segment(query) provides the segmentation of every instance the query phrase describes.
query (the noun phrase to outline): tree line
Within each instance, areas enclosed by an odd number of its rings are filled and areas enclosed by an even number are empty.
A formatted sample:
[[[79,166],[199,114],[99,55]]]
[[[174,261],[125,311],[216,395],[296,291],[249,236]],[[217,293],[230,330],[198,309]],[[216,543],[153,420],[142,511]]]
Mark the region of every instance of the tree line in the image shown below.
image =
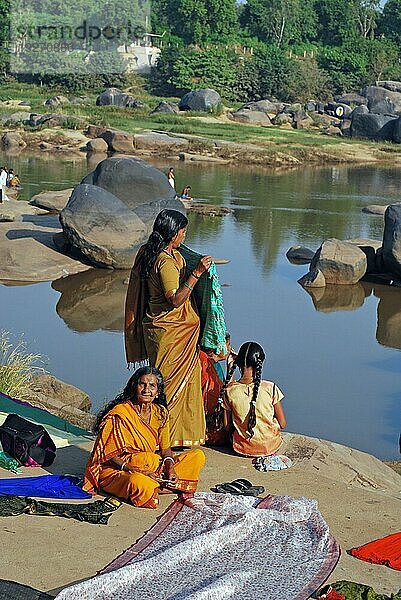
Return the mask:
[[[233,0],[154,0],[148,5],[149,0],[75,0],[74,4],[57,0],[35,0],[35,11],[27,10],[26,0],[14,0],[10,9],[10,0],[0,0],[0,69],[6,79],[17,65],[15,77],[21,80],[62,85],[71,90],[128,84],[129,78],[124,71],[124,60],[116,53],[110,53],[110,39],[87,39],[84,45],[69,44],[64,53],[34,52],[20,65],[15,43],[10,66],[10,42],[17,37],[22,49],[34,26],[50,23],[57,13],[60,22],[66,26],[76,21],[78,15],[93,16],[98,24],[110,21],[125,28],[114,44],[128,43],[135,37],[139,38],[145,29],[164,36],[159,62],[149,77],[150,90],[159,95],[180,95],[192,88],[213,87],[228,101],[257,100],[270,95],[286,101],[326,98],[336,94],[360,90],[363,86],[382,79],[401,80],[401,0],[388,0],[382,9],[379,0],[247,0],[240,4]],[[125,26],[128,20],[141,26],[133,31]],[[142,20],[146,13],[150,19]]]

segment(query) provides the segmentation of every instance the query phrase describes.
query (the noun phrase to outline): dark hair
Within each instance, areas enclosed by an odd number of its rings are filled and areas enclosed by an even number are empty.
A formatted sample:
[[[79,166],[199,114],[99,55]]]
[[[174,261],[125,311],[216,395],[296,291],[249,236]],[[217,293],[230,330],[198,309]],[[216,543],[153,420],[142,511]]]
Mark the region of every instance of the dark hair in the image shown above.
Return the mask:
[[[251,439],[254,434],[254,428],[256,424],[256,414],[255,410],[256,402],[261,381],[263,363],[265,359],[265,354],[263,349],[257,342],[245,342],[240,348],[238,354],[233,362],[232,366],[228,372],[223,385],[221,389],[215,413],[215,420],[217,429],[221,429],[222,425],[222,415],[223,411],[222,406],[224,395],[237,366],[242,373],[245,367],[251,367],[253,374],[253,381],[254,385],[252,398],[248,415],[248,421],[247,430]]]
[[[154,223],[152,232],[149,237],[148,241],[145,245],[139,262],[141,279],[148,279],[157,257],[162,250],[168,246],[179,230],[185,228],[188,224],[188,219],[184,214],[178,211],[165,209],[158,214]]]
[[[158,394],[154,400],[154,403],[162,406],[167,409],[167,403],[164,388],[164,382],[162,374],[157,368],[146,366],[137,369],[128,381],[123,391],[107,404],[98,412],[93,430],[97,434],[99,433],[101,424],[104,418],[114,407],[131,399],[136,397],[138,382],[142,376],[151,374],[155,375],[157,380]]]

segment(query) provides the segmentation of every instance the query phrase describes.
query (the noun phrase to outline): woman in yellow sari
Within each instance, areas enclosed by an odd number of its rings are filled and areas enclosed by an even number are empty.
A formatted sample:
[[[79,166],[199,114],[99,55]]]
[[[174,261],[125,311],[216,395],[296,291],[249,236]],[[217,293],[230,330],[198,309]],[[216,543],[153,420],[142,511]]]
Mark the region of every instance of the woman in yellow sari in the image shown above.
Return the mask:
[[[149,359],[150,364],[157,367],[163,375],[170,418],[171,447],[201,445],[205,440],[205,419],[203,407],[201,385],[201,372],[198,347],[200,327],[199,317],[191,297],[191,293],[199,278],[210,266],[212,260],[210,256],[204,256],[191,273],[187,276],[185,260],[178,249],[184,239],[188,222],[184,214],[174,210],[164,210],[157,216],[149,240],[139,251],[132,269],[127,293],[125,311],[125,342],[127,362],[138,362]]]
[[[194,492],[197,486],[199,475],[205,461],[204,453],[199,449],[187,451],[176,458],[171,452],[169,434],[168,412],[165,404],[164,383],[161,373],[156,368],[144,367],[137,370],[130,379],[122,393],[118,396],[99,413],[95,426],[98,435],[85,472],[83,489],[91,493],[95,493],[100,490],[130,501],[134,506],[153,508],[158,507],[158,493],[179,492]]]

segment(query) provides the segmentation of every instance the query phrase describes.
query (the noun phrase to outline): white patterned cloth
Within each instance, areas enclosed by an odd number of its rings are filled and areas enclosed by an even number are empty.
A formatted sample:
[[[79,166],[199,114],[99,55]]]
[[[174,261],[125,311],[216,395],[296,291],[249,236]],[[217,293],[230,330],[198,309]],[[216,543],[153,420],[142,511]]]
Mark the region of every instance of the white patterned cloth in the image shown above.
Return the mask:
[[[316,501],[303,498],[296,499],[285,496],[269,496],[261,501],[257,498],[225,494],[197,493],[194,497],[174,502],[152,529],[141,539],[103,570],[102,574],[64,590],[57,596],[57,600],[222,600],[230,599],[277,600],[306,599],[321,586],[333,569],[339,557],[339,548],[318,510]]]

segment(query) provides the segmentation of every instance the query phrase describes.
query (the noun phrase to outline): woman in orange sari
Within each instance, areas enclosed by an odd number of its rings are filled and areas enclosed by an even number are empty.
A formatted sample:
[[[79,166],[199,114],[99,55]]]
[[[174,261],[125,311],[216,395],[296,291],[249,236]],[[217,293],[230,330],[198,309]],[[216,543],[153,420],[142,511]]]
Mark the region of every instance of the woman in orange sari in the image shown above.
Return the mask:
[[[85,472],[83,490],[93,494],[100,490],[130,501],[134,506],[152,508],[158,507],[158,493],[179,492],[195,492],[200,472],[205,463],[205,456],[199,448],[185,452],[178,457],[174,457],[170,447],[169,422],[165,399],[163,378],[159,370],[151,367],[144,367],[137,370],[129,380],[124,390],[99,413],[95,426],[95,431],[98,435]]]
[[[188,221],[185,215],[175,210],[162,210],[157,217],[148,241],[139,251],[132,269],[127,293],[125,311],[125,345],[128,364],[147,360],[161,371],[165,382],[166,395],[170,418],[171,447],[199,446],[205,442],[205,419],[202,400],[201,381],[201,372],[198,347],[200,327],[200,320],[190,295],[199,278],[210,266],[212,260],[210,256],[202,257],[193,271],[188,276],[185,261],[178,248],[184,240]]]

